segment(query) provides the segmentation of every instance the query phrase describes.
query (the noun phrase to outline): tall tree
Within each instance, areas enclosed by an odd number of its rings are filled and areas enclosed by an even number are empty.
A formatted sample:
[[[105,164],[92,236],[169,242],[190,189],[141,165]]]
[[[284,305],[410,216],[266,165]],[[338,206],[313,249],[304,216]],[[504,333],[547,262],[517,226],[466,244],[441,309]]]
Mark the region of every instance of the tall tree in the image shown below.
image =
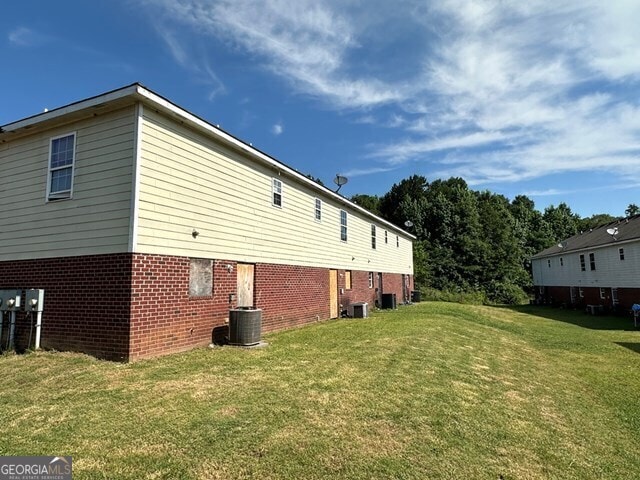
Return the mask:
[[[429,184],[425,177],[418,175],[414,175],[393,185],[389,192],[380,198],[379,207],[380,214],[389,221],[403,228],[406,220],[414,221],[406,217],[406,212],[402,208],[402,202],[408,199],[417,201],[425,196]]]
[[[628,218],[629,217],[636,215],[640,213],[640,207],[633,203],[628,205],[627,209],[625,210],[625,214]]]
[[[559,241],[575,235],[579,232],[580,221],[580,217],[572,212],[569,206],[565,203],[561,203],[556,207],[552,205],[546,208],[544,212],[543,217],[550,229],[553,235],[554,241]]]
[[[350,200],[360,206],[377,215],[381,214],[380,213],[379,208],[380,199],[377,195],[359,194],[351,196]]]

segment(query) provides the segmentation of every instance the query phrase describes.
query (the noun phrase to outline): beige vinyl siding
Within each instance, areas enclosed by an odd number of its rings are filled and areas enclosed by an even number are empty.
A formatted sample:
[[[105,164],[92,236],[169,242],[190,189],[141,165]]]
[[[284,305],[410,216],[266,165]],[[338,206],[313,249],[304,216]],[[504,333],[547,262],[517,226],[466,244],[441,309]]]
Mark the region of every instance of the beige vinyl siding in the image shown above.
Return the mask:
[[[132,182],[131,176],[134,152],[135,112],[133,106],[12,140],[0,146],[0,166],[5,174],[0,189],[0,225],[0,260],[7,260],[127,252]],[[76,148],[72,199],[46,202],[46,193],[50,138],[76,132]]]
[[[401,237],[400,248],[393,243],[380,245],[377,250],[371,249],[371,220],[352,210],[349,206],[298,183],[281,169],[264,166],[218,143],[212,139],[147,108],[144,112],[140,177],[138,231],[135,252],[231,259],[249,263],[260,262],[391,272],[412,273],[412,248],[410,239]],[[283,206],[279,208],[272,205],[272,178],[282,180]],[[348,212],[348,242],[340,242],[340,208]],[[315,220],[315,200],[319,196],[323,202],[321,223]],[[200,232],[196,239],[191,236],[194,229]],[[380,232],[389,227],[378,225]]]

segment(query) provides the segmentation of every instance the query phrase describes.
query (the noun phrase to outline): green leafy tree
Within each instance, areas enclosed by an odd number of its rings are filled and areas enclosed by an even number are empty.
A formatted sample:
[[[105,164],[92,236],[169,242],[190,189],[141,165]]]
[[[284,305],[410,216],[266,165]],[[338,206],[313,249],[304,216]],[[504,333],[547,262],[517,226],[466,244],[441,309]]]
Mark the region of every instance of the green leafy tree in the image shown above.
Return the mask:
[[[632,203],[628,205],[627,209],[625,211],[625,215],[628,217],[634,216],[640,213],[640,209],[637,205]]]
[[[380,199],[378,196],[374,195],[360,194],[356,194],[351,197],[350,200],[362,207],[375,214],[379,215],[380,213],[379,207]]]

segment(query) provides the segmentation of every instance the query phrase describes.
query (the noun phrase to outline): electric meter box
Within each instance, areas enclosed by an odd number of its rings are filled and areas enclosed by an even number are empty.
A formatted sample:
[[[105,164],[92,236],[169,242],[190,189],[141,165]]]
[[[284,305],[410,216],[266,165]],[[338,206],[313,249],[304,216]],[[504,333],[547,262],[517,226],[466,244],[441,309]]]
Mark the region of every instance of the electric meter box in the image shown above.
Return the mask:
[[[44,303],[44,290],[40,289],[31,289],[25,291],[25,301],[24,305],[25,311],[30,311],[39,312],[43,311]]]
[[[18,310],[21,305],[21,290],[0,290],[0,311],[11,311]]]

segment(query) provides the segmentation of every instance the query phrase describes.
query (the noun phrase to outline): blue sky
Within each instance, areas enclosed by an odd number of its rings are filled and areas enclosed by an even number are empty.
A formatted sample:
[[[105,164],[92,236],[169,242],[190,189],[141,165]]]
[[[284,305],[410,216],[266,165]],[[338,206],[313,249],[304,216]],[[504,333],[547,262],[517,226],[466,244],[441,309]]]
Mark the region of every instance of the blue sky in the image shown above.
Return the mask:
[[[563,201],[583,217],[602,212],[621,216],[629,203],[640,204],[640,2],[636,0],[525,1],[401,0],[393,2],[373,0],[182,0],[38,1],[5,2],[0,17],[0,125],[138,81],[144,85],[304,173],[319,177],[328,185],[337,172],[350,178],[341,194],[384,194],[393,184],[415,173],[432,180],[460,175],[476,190],[487,189],[507,196],[528,195],[540,210]]]

